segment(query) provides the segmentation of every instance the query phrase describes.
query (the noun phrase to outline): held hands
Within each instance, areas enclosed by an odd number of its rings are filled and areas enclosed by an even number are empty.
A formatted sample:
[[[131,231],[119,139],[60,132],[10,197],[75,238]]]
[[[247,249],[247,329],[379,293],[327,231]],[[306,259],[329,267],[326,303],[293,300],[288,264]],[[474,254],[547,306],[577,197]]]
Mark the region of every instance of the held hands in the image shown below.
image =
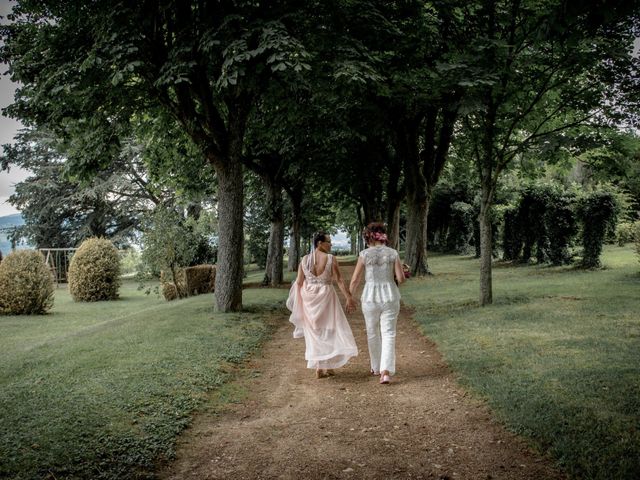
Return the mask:
[[[346,302],[346,306],[345,309],[348,314],[352,313],[356,311],[356,304],[352,297],[348,297]]]

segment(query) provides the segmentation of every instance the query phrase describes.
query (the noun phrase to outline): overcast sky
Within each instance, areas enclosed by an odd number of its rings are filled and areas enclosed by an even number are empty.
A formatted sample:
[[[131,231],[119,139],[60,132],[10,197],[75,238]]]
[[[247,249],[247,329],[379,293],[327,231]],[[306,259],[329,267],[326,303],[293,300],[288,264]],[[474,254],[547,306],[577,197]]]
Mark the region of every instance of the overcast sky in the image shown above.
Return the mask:
[[[23,180],[28,174],[26,171],[13,167],[9,173],[5,172],[0,172],[0,216],[10,215],[19,212],[12,206],[5,202],[14,190],[13,186]],[[0,64],[1,73],[0,78],[0,109],[5,107],[12,103],[15,89],[15,85],[10,81],[7,75],[4,75],[7,69],[6,65]],[[10,142],[21,126],[19,122],[1,115],[0,118],[0,146]],[[14,2],[7,0],[0,0],[0,16],[5,17],[7,13],[11,11],[11,6]],[[636,56],[640,48],[640,39],[636,39],[634,47]]]
[[[19,212],[14,208],[5,201],[13,191],[13,185],[21,181],[27,176],[27,172],[13,167],[10,172],[0,172],[0,216],[12,214]],[[7,69],[6,64],[0,64],[0,109],[5,107],[12,103],[15,87],[5,73]],[[2,115],[0,118],[0,145],[10,143],[20,127],[21,124]],[[8,12],[10,12],[12,3],[7,0],[0,0],[0,16],[5,17]]]

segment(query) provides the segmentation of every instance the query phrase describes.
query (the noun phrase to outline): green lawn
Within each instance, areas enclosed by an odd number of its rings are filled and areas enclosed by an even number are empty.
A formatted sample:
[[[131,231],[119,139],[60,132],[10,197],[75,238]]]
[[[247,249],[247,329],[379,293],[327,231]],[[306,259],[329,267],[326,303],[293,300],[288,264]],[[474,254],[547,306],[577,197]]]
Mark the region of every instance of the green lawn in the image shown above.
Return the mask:
[[[265,317],[282,310],[286,289],[247,288],[244,292],[245,313],[213,314],[211,294],[170,302],[138,292],[134,282],[125,282],[118,301],[89,304],[73,303],[64,288],[57,289],[54,310],[46,316],[0,317],[0,478],[143,478],[151,474],[157,461],[172,457],[176,436],[189,422],[194,411],[202,406],[211,389],[224,393],[233,365],[247,356],[269,334]],[[478,260],[456,256],[431,256],[429,265],[436,275],[425,279],[413,279],[402,287],[404,301],[416,308],[416,318],[428,336],[434,339],[463,384],[487,401],[499,418],[513,430],[529,438],[542,452],[550,452],[567,471],[581,478],[640,478],[640,266],[630,247],[607,247],[604,257],[605,269],[596,271],[497,264],[494,270],[494,306],[478,308]],[[251,285],[262,280],[262,272],[252,268],[244,281]],[[291,282],[295,273],[286,273],[286,280]]]
[[[244,301],[247,312],[235,314],[213,314],[213,295],[204,295],[168,303],[154,295],[144,296],[133,281],[124,283],[119,301],[86,304],[73,302],[64,287],[57,289],[54,308],[48,316],[0,316],[0,478],[143,478],[156,461],[172,457],[176,435],[189,423],[191,414],[203,401],[208,391],[221,385],[229,378],[230,366],[240,361],[256,347],[269,331],[263,317],[282,307],[283,290],[253,289],[245,290]]]
[[[498,263],[494,269],[494,305],[482,308],[477,306],[479,283],[479,265],[476,259],[452,256],[431,256],[430,267],[436,275],[425,279],[415,279],[402,286],[403,301],[416,308],[416,318],[426,334],[436,341],[446,360],[469,389],[487,400],[497,416],[514,431],[529,438],[540,451],[551,453],[565,470],[579,478],[594,479],[640,479],[640,267],[631,245],[624,247],[607,247],[603,256],[604,270],[586,271],[565,267],[512,266]]]

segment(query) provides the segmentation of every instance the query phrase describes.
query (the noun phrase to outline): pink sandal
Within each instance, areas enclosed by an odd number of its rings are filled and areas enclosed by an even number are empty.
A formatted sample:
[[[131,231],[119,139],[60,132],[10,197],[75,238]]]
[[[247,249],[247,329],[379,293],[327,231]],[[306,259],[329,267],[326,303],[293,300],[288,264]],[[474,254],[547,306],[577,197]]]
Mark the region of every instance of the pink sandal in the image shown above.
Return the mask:
[[[387,374],[383,374],[385,375],[381,375],[380,382],[380,384],[389,384],[390,382],[390,376]]]

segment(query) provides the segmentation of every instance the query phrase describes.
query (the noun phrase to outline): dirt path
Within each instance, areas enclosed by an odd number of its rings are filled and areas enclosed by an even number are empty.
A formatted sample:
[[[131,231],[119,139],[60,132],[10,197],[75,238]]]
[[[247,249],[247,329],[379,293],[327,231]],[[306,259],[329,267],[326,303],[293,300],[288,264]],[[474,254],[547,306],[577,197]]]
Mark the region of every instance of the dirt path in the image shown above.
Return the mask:
[[[434,343],[421,335],[408,310],[403,308],[399,317],[397,341],[397,373],[391,385],[379,385],[377,378],[368,375],[369,370],[364,321],[359,311],[349,317],[360,354],[332,378],[316,379],[313,371],[305,368],[303,339],[292,339],[292,328],[285,316],[273,338],[264,348],[261,355],[250,362],[247,372],[253,372],[238,380],[249,393],[243,403],[231,406],[222,416],[201,414],[179,442],[178,459],[160,474],[165,479],[447,479],[559,479],[564,477],[553,469],[550,462],[532,453],[523,442],[496,423],[484,405],[466,396],[443,361]],[[345,272],[349,278],[352,268],[347,267]]]

